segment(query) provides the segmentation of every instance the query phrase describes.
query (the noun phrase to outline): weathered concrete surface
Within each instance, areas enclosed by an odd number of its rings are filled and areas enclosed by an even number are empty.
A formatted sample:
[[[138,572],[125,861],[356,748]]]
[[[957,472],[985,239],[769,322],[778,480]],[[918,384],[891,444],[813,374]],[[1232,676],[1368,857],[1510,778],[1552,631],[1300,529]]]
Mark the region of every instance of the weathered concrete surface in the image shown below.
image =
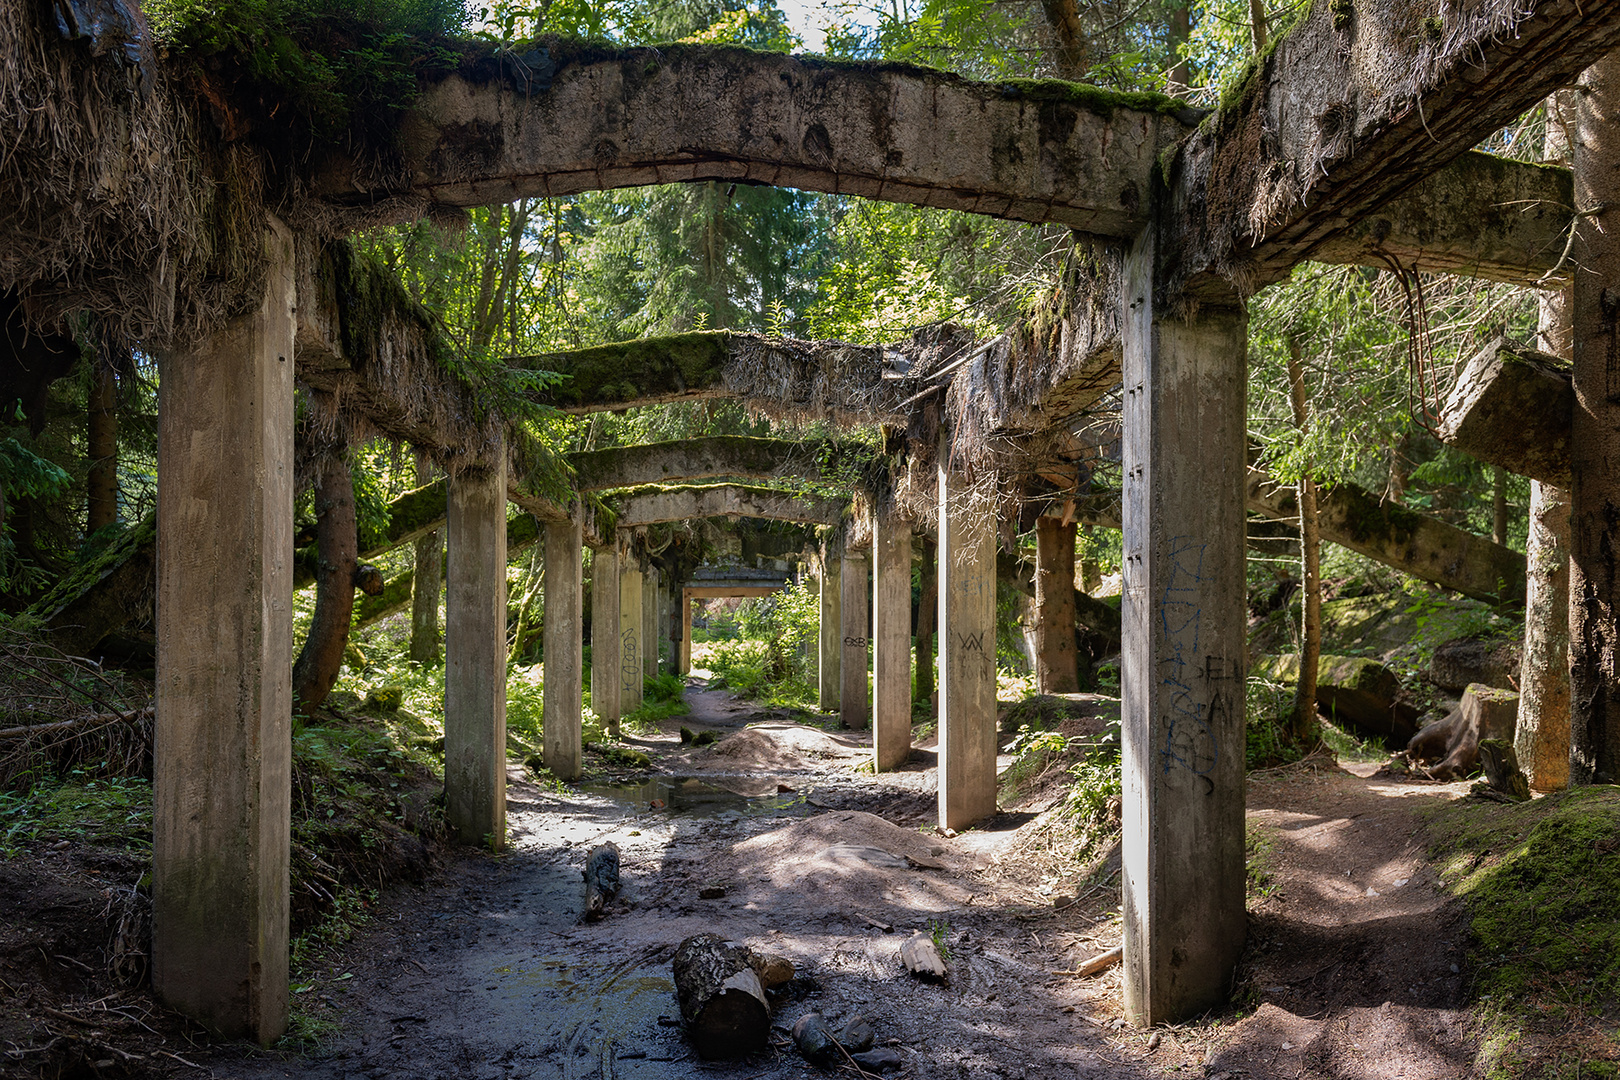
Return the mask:
[[[610,737],[617,739],[620,733],[621,706],[620,701],[620,573],[619,552],[616,542],[594,550],[592,574],[592,665],[591,688],[593,710],[606,726]]]
[[[824,712],[839,708],[842,689],[841,666],[843,629],[841,619],[841,557],[824,551],[821,556],[822,574],[820,586],[818,641],[818,705]]]
[[[1575,398],[1569,365],[1555,356],[1510,346],[1500,338],[1485,347],[1461,369],[1442,406],[1437,432],[1445,443],[1486,462],[1502,466],[1512,472],[1567,489],[1570,483],[1570,444]]]
[[[942,439],[938,472],[938,503],[939,751],[939,826],[959,830],[996,813],[996,702],[995,698],[996,604],[995,517],[992,493],[966,476],[949,471],[949,445]]]
[[[782,478],[818,479],[864,459],[871,451],[863,444],[847,444],[832,440],[797,440],[742,436],[710,436],[701,438],[642,444],[568,454],[568,459],[575,472],[574,487],[581,492],[659,484],[675,484],[716,477],[758,480]]]
[[[288,1006],[288,885],[290,843],[293,484],[293,347],[295,292],[292,237],[274,220],[265,233],[266,284],[259,309],[226,324],[185,352],[165,356],[159,395],[159,452],[164,465],[157,509],[157,661],[154,779],[152,983],[164,1004],[229,1037],[247,1037],[267,1046],[285,1032]]]
[[[619,631],[620,644],[618,673],[621,716],[633,712],[643,704],[644,680],[645,627],[643,617],[643,574],[634,557],[621,548],[620,552]]]
[[[841,647],[839,709],[842,726],[853,729],[866,729],[870,723],[868,688],[868,662],[871,627],[871,593],[869,587],[869,560],[864,553],[857,554],[846,551],[841,561],[839,586],[841,595],[839,608],[841,633]]]
[[[641,621],[643,649],[642,664],[642,674],[644,678],[656,679],[661,671],[659,619],[659,589],[662,574],[657,566],[651,566],[642,573]]]
[[[1392,502],[1384,502],[1351,484],[1343,483],[1318,490],[1318,512],[1321,538],[1337,543],[1397,569],[1473,597],[1490,601],[1523,599],[1526,565],[1523,554]],[[1249,468],[1246,484],[1246,501],[1249,509],[1281,521],[1298,521],[1297,497],[1293,485],[1280,486],[1261,469]]]
[[[1244,699],[1247,654],[1244,525],[1246,321],[1243,307],[1205,309],[1189,321],[1158,310],[1152,290],[1154,239],[1150,231],[1133,252],[1126,269],[1124,447],[1124,564],[1122,671],[1124,999],[1130,1021],[1141,1026],[1184,1020],[1224,1000],[1245,938]]]
[[[449,484],[445,656],[445,818],[461,843],[502,848],[505,842],[506,655],[506,479],[503,453],[494,469],[465,471],[452,477]]]
[[[455,75],[429,86],[406,116],[400,140],[404,161],[402,182],[381,186],[351,161],[334,154],[313,177],[314,193],[337,206],[364,205],[403,195],[408,210],[429,203],[470,206],[620,187],[706,180],[760,183],[977,212],[1016,220],[1061,222],[1099,235],[1126,235],[1144,220],[1148,179],[1159,150],[1187,130],[1170,112],[1196,121],[1197,113],[1154,95],[1114,95],[1061,83],[984,84],[932,70],[890,65],[856,65],[719,47],[662,45],[657,48],[612,49],[554,40],[550,58],[526,80]]]
[[[582,770],[582,537],[578,522],[549,522],[545,525],[544,610],[543,758],[546,768],[561,780],[575,780]]]
[[[736,516],[795,522],[834,525],[842,519],[845,507],[843,500],[803,496],[775,489],[722,484],[672,489],[629,492],[612,499],[618,510],[617,525],[623,528],[709,517]]]
[[[1457,158],[1620,45],[1620,3],[1541,0],[1535,3],[1489,5],[1445,13],[1429,30],[1416,8],[1394,3],[1358,4],[1348,12],[1329,4],[1315,4],[1176,154],[1166,169],[1169,191],[1160,240],[1161,300],[1197,299],[1226,303],[1280,277],[1343,230]]]
[[[874,756],[877,770],[888,771],[904,765],[910,757],[911,743],[912,638],[911,629],[911,578],[912,530],[910,521],[896,516],[879,516],[875,522],[872,566],[874,630],[872,669]]]

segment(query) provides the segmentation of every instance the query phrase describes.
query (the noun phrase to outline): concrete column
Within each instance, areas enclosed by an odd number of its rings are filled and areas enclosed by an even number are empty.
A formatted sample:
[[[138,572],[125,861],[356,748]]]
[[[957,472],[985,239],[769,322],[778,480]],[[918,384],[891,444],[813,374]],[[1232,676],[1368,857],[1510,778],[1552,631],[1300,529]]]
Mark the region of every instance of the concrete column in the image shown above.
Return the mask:
[[[641,706],[643,698],[644,626],[643,613],[643,575],[637,561],[622,549],[619,556],[620,570],[619,612],[620,662],[618,674],[619,680],[619,703],[622,714],[629,714]]]
[[[545,522],[544,612],[543,757],[546,768],[560,780],[571,780],[580,776],[582,764],[582,615],[581,604],[582,568],[582,527],[579,519]]]
[[[691,672],[692,639],[692,601],[686,590],[682,588],[680,594],[680,614],[681,634],[678,671],[683,677]]]
[[[503,461],[490,469],[466,470],[450,479],[447,504],[448,570],[446,613],[445,739],[446,821],[464,843],[502,847],[505,835],[506,654],[506,471]]]
[[[1154,310],[1154,238],[1150,228],[1127,259],[1121,327],[1124,347],[1124,573],[1122,674],[1125,1003],[1128,1017],[1139,1026],[1179,1021],[1223,1001],[1245,937],[1244,698],[1246,651],[1244,484],[1245,463],[1246,319],[1242,306],[1203,305],[1191,321]]]
[[[996,552],[993,489],[949,469],[950,446],[942,439],[938,476],[939,516],[937,558],[939,650],[939,825],[959,830],[996,813]]]
[[[642,609],[643,639],[645,646],[643,661],[643,677],[656,679],[660,673],[660,639],[658,624],[660,570],[655,566],[649,567],[642,577]]]
[[[163,356],[159,400],[160,489],[158,498],[153,873],[152,986],[163,1003],[229,1038],[246,1037],[268,1045],[283,1033],[287,1024],[291,736],[294,272],[292,236],[273,218],[265,234],[266,291],[258,310],[229,322],[185,351]]]
[[[874,625],[873,670],[874,755],[878,771],[895,770],[909,760],[911,746],[911,578],[912,530],[909,520],[879,515],[874,523],[873,594]]]
[[[840,580],[840,607],[842,638],[840,709],[842,727],[853,729],[866,729],[870,723],[868,692],[868,658],[870,627],[870,593],[868,589],[868,560],[864,553],[852,554],[846,553],[841,561]]]
[[[820,614],[818,640],[819,708],[826,712],[839,707],[842,693],[841,668],[843,630],[841,620],[840,557],[823,555],[819,610]]]
[[[619,602],[620,582],[619,555],[616,544],[610,544],[594,551],[592,579],[592,667],[591,690],[593,710],[606,727],[610,737],[617,739],[620,734],[620,606]]]

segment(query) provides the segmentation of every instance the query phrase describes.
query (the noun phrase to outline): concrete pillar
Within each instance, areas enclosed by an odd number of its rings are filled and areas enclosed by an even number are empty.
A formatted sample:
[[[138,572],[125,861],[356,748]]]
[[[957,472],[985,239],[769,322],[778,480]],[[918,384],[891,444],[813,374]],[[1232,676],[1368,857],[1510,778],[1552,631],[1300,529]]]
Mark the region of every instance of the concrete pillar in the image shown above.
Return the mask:
[[[911,575],[912,531],[910,522],[895,516],[878,515],[874,523],[873,596],[874,623],[873,668],[874,757],[878,771],[892,770],[905,764],[911,754]]]
[[[545,522],[544,586],[545,590],[543,716],[543,758],[546,768],[560,780],[577,779],[582,769],[582,615],[581,604],[582,570],[582,526],[578,519]]]
[[[273,218],[265,236],[266,292],[257,311],[232,320],[190,348],[163,357],[159,399],[160,488],[158,502],[157,663],[154,781],[152,982],[164,1004],[231,1038],[248,1037],[268,1046],[284,1032],[287,1023],[292,634],[294,246],[288,230]]]
[[[866,729],[870,723],[868,692],[868,658],[870,627],[870,593],[868,589],[868,561],[866,555],[846,553],[841,561],[840,578],[840,607],[842,638],[840,709],[842,726],[851,729]]]
[[[1150,229],[1127,258],[1122,327],[1124,350],[1124,576],[1122,673],[1125,1004],[1129,1018],[1138,1025],[1177,1022],[1223,1001],[1245,937],[1244,698],[1246,651],[1244,484],[1245,463],[1246,319],[1243,306],[1201,306],[1191,321],[1154,310],[1154,240]]]
[[[681,633],[678,671],[683,677],[689,674],[691,670],[692,638],[692,601],[686,589],[682,587],[680,595],[680,617]]]
[[[641,707],[643,696],[644,623],[642,615],[643,575],[636,560],[621,549],[620,553],[619,632],[620,637],[619,698],[621,714],[629,714]]]
[[[591,693],[593,710],[606,727],[610,737],[617,739],[620,734],[620,606],[619,602],[620,582],[619,553],[616,544],[610,544],[594,551],[592,578],[592,666]]]
[[[654,565],[642,575],[642,614],[644,650],[643,663],[643,678],[656,679],[660,673],[660,640],[658,621],[660,570]]]
[[[996,554],[993,488],[949,469],[950,445],[942,439],[938,476],[939,516],[937,558],[939,650],[939,825],[959,830],[996,813]]]
[[[502,847],[505,835],[506,654],[506,472],[503,461],[490,469],[464,470],[450,479],[447,510],[448,570],[446,613],[445,737],[446,821],[464,843]]]
[[[824,712],[840,707],[842,690],[841,671],[842,645],[840,557],[824,554],[822,558],[822,574],[819,609],[820,614],[818,641],[819,706]]]

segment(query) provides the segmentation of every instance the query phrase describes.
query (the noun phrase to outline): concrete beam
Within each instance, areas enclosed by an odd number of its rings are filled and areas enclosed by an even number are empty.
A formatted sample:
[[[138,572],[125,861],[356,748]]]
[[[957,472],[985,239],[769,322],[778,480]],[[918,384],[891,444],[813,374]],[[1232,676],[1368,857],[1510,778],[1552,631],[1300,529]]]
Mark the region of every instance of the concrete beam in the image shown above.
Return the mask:
[[[606,726],[611,739],[619,739],[621,718],[620,693],[620,552],[615,542],[594,550],[592,569],[592,665],[591,688],[593,710]]]
[[[717,477],[758,480],[783,478],[818,479],[829,473],[838,474],[873,456],[869,445],[826,440],[794,440],[739,436],[712,436],[702,438],[642,444],[569,454],[568,459],[574,470],[574,488],[582,492],[660,484],[676,484]]]
[[[1508,470],[1567,490],[1571,483],[1571,429],[1576,402],[1569,365],[1553,355],[1512,348],[1500,338],[1485,347],[1462,368],[1444,402],[1437,428],[1442,441],[1483,461],[1502,466]]]
[[[644,646],[642,665],[642,677],[656,679],[661,672],[659,617],[659,589],[661,572],[657,566],[651,566],[642,574],[642,639]]]
[[[839,705],[841,725],[849,729],[864,729],[870,726],[868,686],[870,627],[869,561],[865,555],[846,551],[840,563],[840,606],[841,648]]]
[[[560,780],[576,779],[582,771],[582,549],[581,528],[577,522],[548,522],[545,527],[544,610],[543,760],[547,769]]]
[[[736,585],[714,585],[712,586],[685,586],[682,591],[691,598],[721,598],[736,597],[755,598],[779,595],[782,591],[782,587]]]
[[[1397,5],[1314,5],[1166,164],[1168,192],[1159,244],[1161,302],[1204,301],[1226,304],[1286,275],[1291,266],[1331,246],[1340,233],[1446,166],[1620,45],[1620,5],[1572,0],[1542,0],[1448,14],[1436,33],[1413,29],[1411,12]]]
[[[1127,235],[1142,224],[1155,156],[1200,115],[1158,95],[1121,95],[1058,82],[975,83],[940,71],[892,64],[858,66],[733,48],[673,45],[623,49],[558,41],[515,62],[492,55],[467,58],[458,73],[426,85],[404,119],[399,139],[403,183],[336,152],[320,163],[311,181],[315,195],[336,206],[377,208],[391,200],[414,217],[425,203],[468,207],[612,188],[708,180],[766,184],[960,210],[1019,220],[1057,222],[1100,235]]]
[[[988,486],[946,469],[950,449],[942,438],[938,469],[939,681],[939,825],[957,831],[996,813],[996,559],[994,500]]]
[[[506,481],[503,454],[494,469],[466,470],[452,476],[449,486],[445,658],[445,820],[461,842],[500,850],[505,842],[506,654]]]
[[[622,716],[631,713],[642,706],[644,691],[645,626],[643,616],[643,576],[639,564],[622,547],[619,554],[620,577],[619,594],[619,701]]]
[[[1124,446],[1124,589],[1122,603],[1122,696],[1124,999],[1127,1016],[1138,1026],[1177,1022],[1224,1001],[1245,938],[1244,693],[1247,649],[1244,532],[1246,320],[1244,307],[1202,309],[1191,320],[1158,311],[1153,293],[1154,237],[1150,229],[1133,252],[1126,268]]]
[[[874,618],[872,670],[873,747],[876,770],[889,771],[904,765],[909,760],[912,743],[911,712],[912,669],[911,596],[912,531],[910,522],[897,516],[879,516],[874,522],[872,605]]]
[[[159,1000],[222,1035],[271,1044],[286,1030],[288,1008],[291,719],[293,487],[293,344],[296,297],[292,236],[274,219],[264,236],[265,293],[257,310],[227,322],[182,353],[165,355],[159,395],[159,450],[163,465],[157,512],[157,670],[155,712],[152,983]]]
[[[775,489],[732,485],[708,486],[631,492],[613,499],[618,511],[617,525],[622,528],[711,517],[735,516],[832,525],[842,520],[845,503],[839,500],[803,496]]]

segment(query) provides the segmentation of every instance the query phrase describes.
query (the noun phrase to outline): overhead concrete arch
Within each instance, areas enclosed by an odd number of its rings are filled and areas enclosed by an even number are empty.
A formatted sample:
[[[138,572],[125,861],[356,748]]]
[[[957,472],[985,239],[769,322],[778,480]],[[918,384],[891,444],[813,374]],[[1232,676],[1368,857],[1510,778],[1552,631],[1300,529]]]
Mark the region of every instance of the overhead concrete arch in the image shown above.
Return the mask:
[[[843,519],[846,504],[844,500],[799,495],[777,489],[742,485],[720,484],[658,489],[630,493],[615,499],[618,509],[617,526],[622,529],[700,518],[727,516],[749,517],[791,522],[835,525]]]
[[[771,479],[787,476],[815,479],[856,467],[871,452],[865,444],[824,439],[800,440],[746,436],[710,436],[571,453],[568,458],[575,471],[575,489],[582,492],[660,484],[682,483],[710,477],[732,477],[742,479]]]

